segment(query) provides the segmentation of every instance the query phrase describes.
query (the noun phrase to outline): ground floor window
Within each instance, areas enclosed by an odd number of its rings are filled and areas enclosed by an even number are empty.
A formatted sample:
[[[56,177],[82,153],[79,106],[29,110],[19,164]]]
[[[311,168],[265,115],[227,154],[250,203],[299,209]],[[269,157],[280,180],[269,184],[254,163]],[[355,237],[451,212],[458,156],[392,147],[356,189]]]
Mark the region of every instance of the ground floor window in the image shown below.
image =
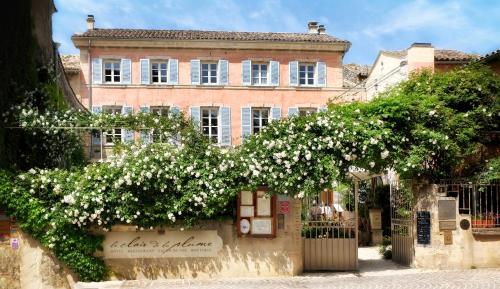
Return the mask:
[[[307,108],[299,108],[299,115],[302,116],[308,116],[313,114],[317,112],[317,108],[313,108],[309,107]]]
[[[122,129],[120,128],[114,128],[109,130],[105,131],[104,136],[106,146],[107,145],[112,145],[117,142],[121,142],[122,136]],[[116,106],[109,106],[107,107],[103,107],[103,111],[104,113],[113,114],[121,114],[122,112],[122,107]]]
[[[212,143],[218,143],[219,129],[219,107],[207,107],[205,108],[201,108],[201,126],[202,134],[209,138]]]
[[[262,129],[262,128],[266,126],[269,122],[270,109],[268,108],[253,108],[252,111],[252,132],[255,133],[259,133]]]

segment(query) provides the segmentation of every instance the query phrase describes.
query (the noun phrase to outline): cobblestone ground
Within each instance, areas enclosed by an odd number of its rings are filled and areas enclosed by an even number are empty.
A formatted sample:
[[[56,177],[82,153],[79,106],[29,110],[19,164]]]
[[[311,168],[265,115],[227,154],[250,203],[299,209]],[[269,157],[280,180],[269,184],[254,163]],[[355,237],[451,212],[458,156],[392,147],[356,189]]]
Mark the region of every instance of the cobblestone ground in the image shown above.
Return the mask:
[[[382,288],[386,289],[399,288],[409,289],[432,288],[459,288],[500,289],[500,269],[447,270],[427,270],[413,269],[399,266],[390,261],[381,260],[375,248],[359,248],[359,272],[311,273],[296,277],[268,278],[242,278],[199,280],[154,280],[114,281],[95,283],[78,283],[76,289],[168,289],[172,288],[181,289],[210,289],[214,288],[259,289],[304,288],[318,289],[327,288],[366,288],[373,289]]]

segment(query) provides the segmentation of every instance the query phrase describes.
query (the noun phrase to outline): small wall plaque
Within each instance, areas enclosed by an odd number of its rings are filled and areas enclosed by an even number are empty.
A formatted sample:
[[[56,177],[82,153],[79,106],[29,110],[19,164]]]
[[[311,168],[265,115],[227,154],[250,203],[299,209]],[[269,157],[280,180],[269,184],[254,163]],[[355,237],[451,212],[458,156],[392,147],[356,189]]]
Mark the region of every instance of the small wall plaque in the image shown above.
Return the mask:
[[[441,230],[456,230],[456,198],[447,198],[438,200],[438,208],[439,228]]]
[[[446,230],[442,233],[444,233],[444,244],[447,245],[452,245],[453,243],[452,231],[450,230]]]

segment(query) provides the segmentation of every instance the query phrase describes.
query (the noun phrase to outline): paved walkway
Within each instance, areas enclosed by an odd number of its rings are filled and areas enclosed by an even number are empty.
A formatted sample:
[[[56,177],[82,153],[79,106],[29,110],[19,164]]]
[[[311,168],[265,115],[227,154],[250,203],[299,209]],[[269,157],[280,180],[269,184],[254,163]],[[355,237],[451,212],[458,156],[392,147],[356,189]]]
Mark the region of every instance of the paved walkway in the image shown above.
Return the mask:
[[[390,261],[380,259],[375,248],[360,248],[359,255],[360,272],[311,273],[296,277],[281,278],[241,278],[206,280],[154,280],[114,281],[95,283],[77,283],[77,289],[164,289],[177,288],[182,289],[187,288],[194,289],[198,288],[202,289],[223,288],[256,289],[303,288],[319,289],[326,288],[368,288],[372,289],[381,288],[411,288],[468,288],[489,289],[500,288],[500,269],[478,269],[470,270],[436,271],[415,269],[399,266]]]

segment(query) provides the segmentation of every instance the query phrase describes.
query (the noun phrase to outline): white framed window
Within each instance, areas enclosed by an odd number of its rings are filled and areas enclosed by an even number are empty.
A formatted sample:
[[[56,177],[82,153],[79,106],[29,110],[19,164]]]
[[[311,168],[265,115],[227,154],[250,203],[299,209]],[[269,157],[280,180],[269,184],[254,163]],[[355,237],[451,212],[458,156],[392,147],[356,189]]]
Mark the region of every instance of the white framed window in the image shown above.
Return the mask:
[[[161,84],[166,84],[168,81],[168,61],[151,61],[151,81],[152,83]]]
[[[303,85],[305,86],[310,85],[314,85],[315,83],[315,64],[311,63],[300,63],[299,66],[299,85]]]
[[[308,116],[313,114],[317,112],[319,110],[316,108],[309,107],[305,107],[303,108],[299,108],[299,116]]]
[[[270,112],[270,108],[252,108],[252,133],[259,133],[262,129],[264,127],[269,123]]]
[[[252,85],[267,85],[268,83],[268,64],[266,63],[252,63]]]
[[[104,132],[105,145],[112,145],[116,142],[121,142],[122,138],[122,129],[120,128],[113,128]],[[122,112],[122,107],[116,106],[109,106],[107,107],[103,107],[103,111],[104,113],[113,114],[121,114]]]
[[[150,109],[150,113],[155,114],[161,116],[165,116],[165,117],[169,115],[169,109],[171,109],[167,106],[151,106]],[[154,142],[163,142],[163,135],[162,131],[153,129],[151,135],[153,143]]]
[[[105,60],[103,64],[104,70],[104,82],[107,83],[120,83],[121,81],[121,61],[117,60]]]
[[[212,143],[218,143],[219,131],[219,107],[203,107],[200,112],[201,114],[201,126],[202,134],[209,138]]]
[[[201,83],[204,84],[216,84],[218,83],[217,74],[217,70],[218,66],[216,62],[202,62],[201,65]]]

